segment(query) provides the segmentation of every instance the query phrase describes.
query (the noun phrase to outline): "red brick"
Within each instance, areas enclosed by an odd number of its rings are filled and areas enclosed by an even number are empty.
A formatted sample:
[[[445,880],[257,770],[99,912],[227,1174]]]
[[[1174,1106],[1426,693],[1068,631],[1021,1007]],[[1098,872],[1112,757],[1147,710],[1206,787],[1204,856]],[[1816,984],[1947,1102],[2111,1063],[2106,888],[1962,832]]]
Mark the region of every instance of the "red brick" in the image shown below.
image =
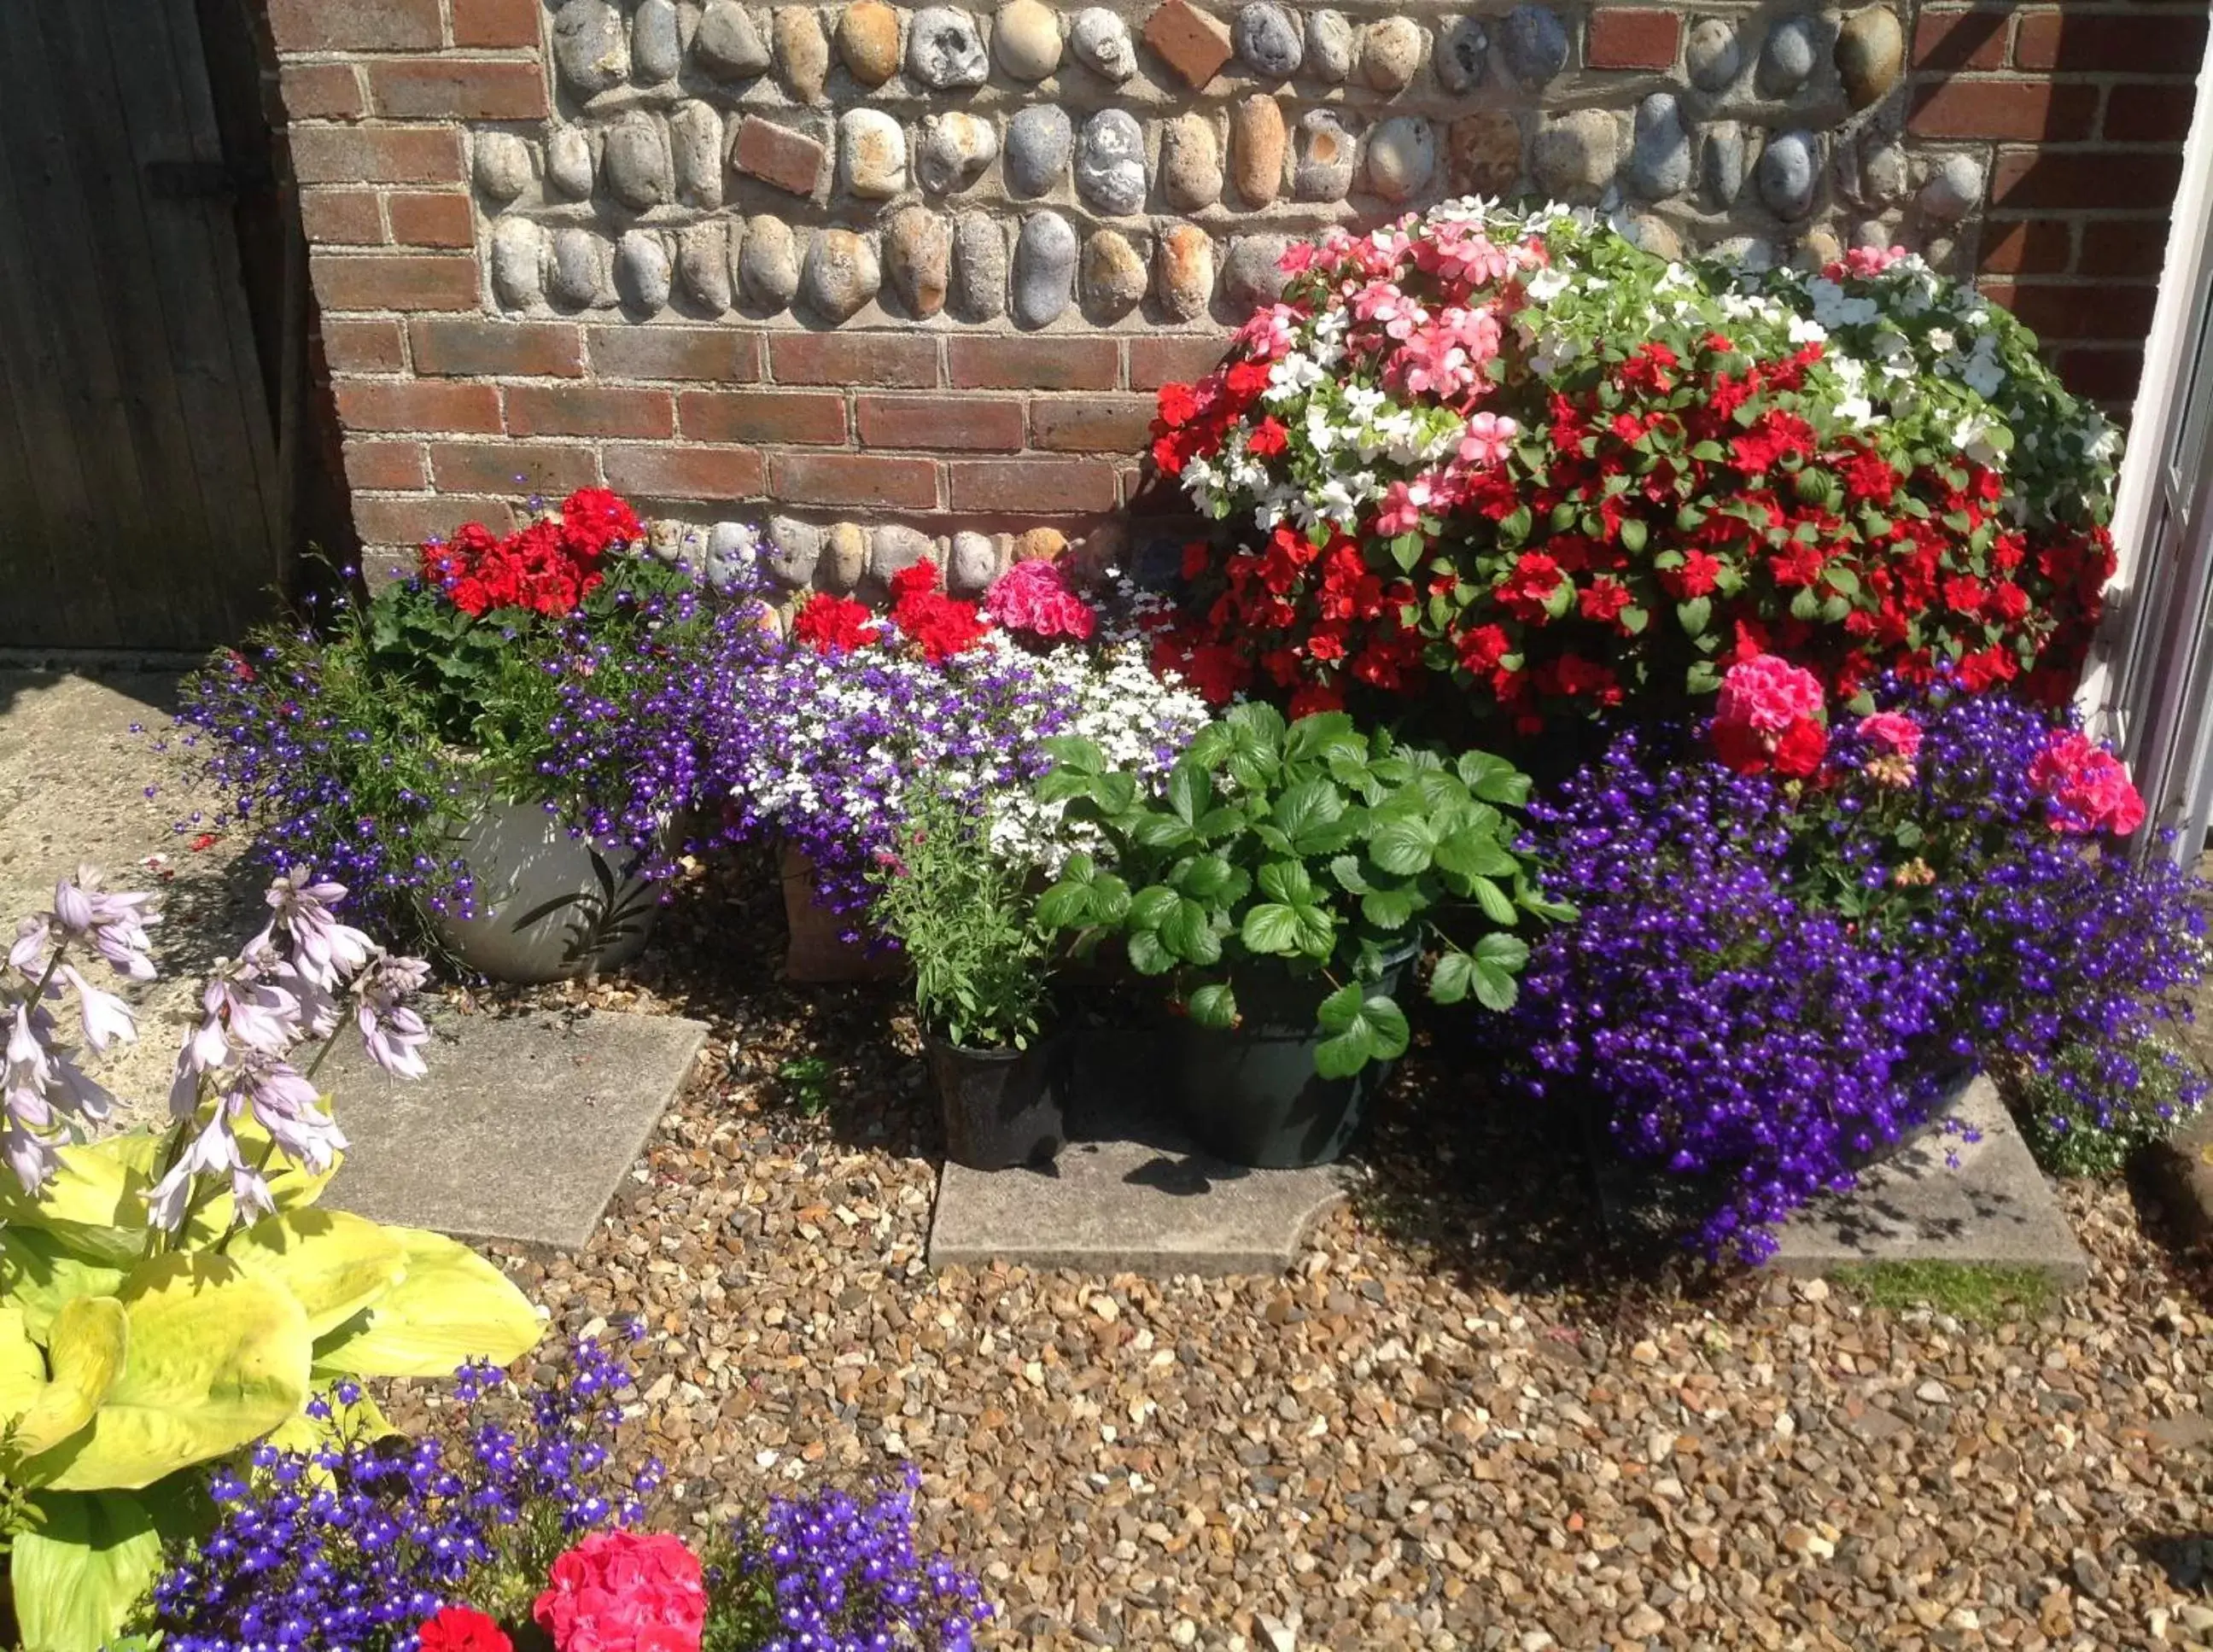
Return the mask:
[[[429,445],[430,464],[438,488],[445,491],[512,494],[521,497],[535,492],[549,496],[596,484],[600,479],[599,455],[594,448],[545,442],[435,442]]]
[[[2085,223],[2076,270],[2083,275],[2131,277],[2156,280],[2163,271],[2171,223],[2167,218],[2143,220],[2094,220]]]
[[[1923,137],[2046,141],[2088,137],[2094,118],[2099,88],[2093,85],[1959,76],[1917,87],[1907,128]]]
[[[266,13],[275,45],[281,52],[336,51],[400,51],[435,49],[443,45],[439,0],[268,0]]]
[[[332,370],[340,373],[398,373],[405,369],[402,325],[394,320],[327,317],[321,319],[319,328],[326,360]]]
[[[1058,335],[1048,337],[956,337],[948,341],[948,382],[956,388],[1062,389],[1110,389],[1116,387],[1119,371],[1118,343],[1111,338]]]
[[[1220,20],[1182,0],[1168,0],[1151,13],[1142,27],[1143,40],[1194,90],[1203,88],[1228,61],[1234,52],[1229,28]]]
[[[458,47],[532,47],[540,45],[541,0],[451,0],[453,44]]]
[[[1978,269],[1986,273],[2054,273],[2068,270],[2073,253],[2071,226],[2061,220],[2040,219],[1986,224],[1983,234]]]
[[[293,120],[358,119],[366,107],[357,73],[351,64],[316,64],[285,63],[280,71],[281,100],[287,116]]]
[[[1114,466],[1101,460],[1055,458],[948,461],[949,505],[954,510],[1013,511],[1046,515],[1111,510],[1118,503]]]
[[[1948,71],[1965,70],[1997,70],[2004,66],[2010,17],[2006,12],[1923,9],[1916,24],[1911,59],[1917,68]]]
[[[2076,394],[2112,405],[2126,405],[2133,400],[2143,373],[2143,352],[2140,347],[2126,349],[2070,348],[2059,353],[2055,365],[2067,387]]]
[[[663,446],[610,446],[602,453],[609,486],[620,492],[640,497],[712,501],[758,498],[765,491],[765,467],[759,450],[753,447]]]
[[[931,337],[875,333],[794,332],[771,334],[769,338],[769,359],[771,378],[784,384],[931,388],[939,385],[936,340]]]
[[[674,436],[674,399],[668,391],[588,385],[538,386],[510,385],[503,387],[508,433],[520,437],[542,435],[662,438]]]
[[[759,379],[760,334],[721,327],[619,326],[592,327],[588,333],[593,372],[601,378],[753,382]]]
[[[771,455],[769,470],[769,497],[778,501],[801,504],[866,506],[933,510],[938,503],[936,463],[925,459],[839,454],[781,453]]]
[[[410,325],[412,362],[419,375],[451,377],[527,376],[580,377],[584,371],[580,328],[571,324],[554,322],[521,322],[443,317],[415,319]]]
[[[753,115],[747,115],[741,122],[730,147],[730,163],[737,169],[793,194],[808,197],[816,189],[825,157],[825,145],[809,136]]]
[[[2013,61],[2019,69],[2064,72],[2131,71],[2143,73],[2188,75],[2196,70],[2204,54],[2206,21],[2202,13],[2131,11],[2125,14],[2085,15],[2077,8],[2023,13],[2016,34]]]
[[[739,391],[687,391],[678,394],[678,423],[686,437],[705,441],[806,445],[843,445],[848,434],[844,397],[827,392],[742,390]]]
[[[2075,207],[2119,210],[2166,210],[2172,206],[2180,180],[2180,156],[2173,152],[2111,150],[2097,153],[2064,153],[2034,149],[2001,150],[1991,175],[1990,204],[2016,210]]]
[[[1060,452],[1134,454],[1146,449],[1156,400],[1149,394],[1039,398],[1030,404],[1030,444],[1038,449]]]
[[[423,447],[411,441],[348,439],[344,442],[344,466],[349,485],[358,489],[395,491],[418,490],[429,485]]]
[[[858,435],[863,448],[1014,452],[1021,450],[1024,438],[1023,407],[1020,400],[973,396],[911,396],[863,394],[857,399]]]
[[[448,536],[463,523],[479,521],[497,533],[509,533],[516,524],[516,501],[505,497],[433,495],[404,498],[357,497],[352,503],[355,524],[363,540],[369,544],[419,545],[433,537]]]
[[[466,249],[474,246],[474,224],[469,198],[463,194],[397,192],[387,197],[393,240],[401,245]]]
[[[375,245],[385,242],[386,234],[379,199],[375,191],[307,188],[299,192],[302,228],[309,243],[316,245]]]
[[[2188,136],[2194,114],[2197,94],[2195,85],[2186,84],[2116,84],[2109,91],[2100,135],[2110,142],[2169,143],[2179,145]]]
[[[542,117],[549,110],[544,70],[535,61],[436,58],[381,59],[371,62],[367,70],[372,101],[380,114],[403,119],[530,119]]]
[[[1588,27],[1586,59],[1589,68],[1664,70],[1674,67],[1679,46],[1680,24],[1679,13],[1655,8],[1609,6],[1592,14]]]
[[[295,175],[302,184],[418,184],[463,182],[464,176],[459,131],[429,127],[363,127],[308,125],[293,128],[289,139]]]
[[[491,385],[479,383],[378,380],[338,380],[332,387],[341,423],[350,431],[407,431],[497,434],[501,429],[497,393]]]
[[[310,256],[314,295],[326,311],[371,310],[469,310],[478,308],[482,294],[474,258],[419,253],[371,254],[335,254],[316,250]]]
[[[1167,335],[1130,339],[1128,345],[1128,384],[1131,390],[1154,390],[1168,382],[1192,383],[1220,363],[1228,344],[1226,335]]]
[[[2090,286],[2034,284],[1984,282],[1978,288],[1986,296],[2009,308],[2044,340],[2112,340],[2140,343],[2148,332],[2156,297],[2155,286],[2113,284]]]

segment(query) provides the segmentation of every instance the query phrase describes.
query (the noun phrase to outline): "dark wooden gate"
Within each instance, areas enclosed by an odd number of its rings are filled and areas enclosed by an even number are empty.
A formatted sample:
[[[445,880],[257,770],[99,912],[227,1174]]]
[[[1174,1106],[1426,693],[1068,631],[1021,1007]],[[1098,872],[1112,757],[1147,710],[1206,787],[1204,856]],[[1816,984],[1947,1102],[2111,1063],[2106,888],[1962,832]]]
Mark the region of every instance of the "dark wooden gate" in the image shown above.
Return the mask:
[[[286,512],[269,392],[243,283],[234,203],[257,182],[224,149],[194,0],[0,0],[0,647],[193,651],[235,637],[265,605],[280,570]]]

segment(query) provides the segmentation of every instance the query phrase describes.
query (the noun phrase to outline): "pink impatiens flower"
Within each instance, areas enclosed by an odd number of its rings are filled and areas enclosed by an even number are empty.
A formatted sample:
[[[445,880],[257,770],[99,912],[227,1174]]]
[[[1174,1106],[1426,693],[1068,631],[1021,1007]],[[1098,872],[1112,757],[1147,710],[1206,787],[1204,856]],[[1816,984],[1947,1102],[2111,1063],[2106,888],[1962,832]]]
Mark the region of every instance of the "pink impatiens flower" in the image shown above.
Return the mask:
[[[1503,463],[1521,428],[1516,421],[1509,417],[1485,411],[1473,414],[1468,421],[1457,450],[1460,463],[1472,466],[1490,466]]]
[[[1436,494],[1430,479],[1419,476],[1411,482],[1395,481],[1387,489],[1384,503],[1376,521],[1376,532],[1387,536],[1420,531],[1423,510],[1435,501]]]

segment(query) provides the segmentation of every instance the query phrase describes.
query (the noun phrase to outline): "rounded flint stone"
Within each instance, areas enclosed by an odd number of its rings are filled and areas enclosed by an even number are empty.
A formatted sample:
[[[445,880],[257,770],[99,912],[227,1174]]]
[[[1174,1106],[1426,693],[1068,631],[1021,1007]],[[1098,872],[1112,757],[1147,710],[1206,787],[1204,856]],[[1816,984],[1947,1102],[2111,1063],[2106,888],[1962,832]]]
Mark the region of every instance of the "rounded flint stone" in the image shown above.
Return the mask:
[[[1143,131],[1136,118],[1126,110],[1112,108],[1095,113],[1083,125],[1075,147],[1075,177],[1079,194],[1094,210],[1107,216],[1134,213],[1143,206],[1147,188]]]
[[[1265,207],[1274,201],[1281,189],[1288,138],[1281,107],[1275,98],[1261,92],[1247,95],[1232,111],[1230,119],[1230,177],[1241,198],[1250,207]]]
[[[1933,218],[1948,223],[1961,218],[1980,201],[1986,184],[1982,165],[1971,155],[1957,153],[1946,156],[1924,183],[1916,200],[1922,212]]]
[[[679,105],[669,117],[669,131],[676,197],[686,204],[712,210],[722,206],[723,197],[723,131],[721,115],[707,103],[693,101]]]
[[[832,525],[823,538],[823,560],[817,568],[817,581],[825,588],[836,592],[850,592],[857,586],[866,570],[868,557],[868,534],[857,523],[841,522]]]
[[[1103,6],[1093,6],[1082,10],[1072,21],[1068,43],[1077,60],[1104,78],[1119,83],[1131,76],[1137,69],[1135,49],[1126,21],[1117,13]]]
[[[682,53],[679,15],[672,0],[643,0],[632,17],[631,51],[633,76],[644,83],[654,84],[674,78],[681,67]]]
[[[592,194],[594,182],[595,161],[589,138],[582,128],[565,127],[553,133],[547,144],[547,179],[554,192],[572,201],[587,198]]]
[[[1745,144],[1741,131],[1735,124],[1724,122],[1706,128],[1702,139],[1701,182],[1706,194],[1714,205],[1725,208],[1734,204],[1743,186]]]
[[[1004,146],[1004,179],[1009,192],[1019,198],[1039,196],[1052,190],[1068,165],[1074,143],[1074,127],[1067,112],[1056,104],[1029,105],[1017,113],[1009,123]]]
[[[1162,128],[1159,180],[1163,197],[1170,206],[1183,211],[1199,210],[1220,199],[1224,178],[1220,146],[1212,122],[1198,112],[1186,112]]]
[[[1861,110],[1879,101],[1897,81],[1905,60],[1905,35],[1896,14],[1886,7],[1875,4],[1853,13],[1844,22],[1834,49],[1834,59],[1852,108]]]
[[[885,524],[875,527],[869,534],[869,572],[875,580],[887,584],[893,577],[932,558],[936,548],[934,540],[913,527],[901,524]]]
[[[779,6],[772,16],[772,31],[783,81],[793,96],[802,103],[813,103],[822,96],[829,68],[829,43],[814,9],[801,5]]]
[[[1690,31],[1685,42],[1685,64],[1692,84],[1704,92],[1719,93],[1735,80],[1742,66],[1742,53],[1736,30],[1723,20],[1710,18],[1697,23]]]
[[[1106,320],[1118,319],[1135,307],[1144,296],[1148,279],[1144,260],[1123,233],[1104,228],[1093,233],[1084,245],[1082,261],[1082,295],[1086,308]]]
[[[730,520],[714,523],[708,533],[704,572],[710,585],[719,593],[726,593],[737,585],[756,562],[759,553],[759,533],[749,525]]]
[[[1371,88],[1391,94],[1405,88],[1419,68],[1425,43],[1421,28],[1406,17],[1393,15],[1369,24],[1362,38],[1359,64],[1362,77]]]
[[[659,234],[634,228],[624,233],[618,241],[613,265],[616,290],[622,303],[631,309],[650,316],[666,307],[670,296],[673,270],[668,247]]]
[[[1810,132],[1793,130],[1771,138],[1761,155],[1756,169],[1759,196],[1771,210],[1784,219],[1803,216],[1812,206],[1818,174],[1819,140]]]
[[[1014,260],[1011,314],[1018,326],[1034,328],[1047,326],[1064,311],[1071,298],[1078,253],[1077,236],[1067,219],[1057,212],[1044,210],[1025,218],[1017,240]]]
[[[1563,197],[1586,196],[1606,185],[1618,165],[1619,137],[1613,117],[1598,109],[1575,110],[1540,127],[1532,142],[1530,164],[1533,179],[1545,192]]]
[[[771,62],[771,53],[753,17],[737,0],[710,0],[702,15],[692,44],[693,57],[708,73],[718,79],[731,80],[754,77],[766,71]]]
[[[1243,313],[1280,300],[1287,278],[1279,265],[1289,244],[1282,235],[1253,235],[1237,238],[1232,243],[1224,271],[1224,284],[1228,298]]]
[[[536,223],[523,217],[504,216],[495,222],[491,235],[492,277],[495,292],[504,308],[526,309],[536,305],[543,298],[546,241],[545,232]]]
[[[598,303],[605,286],[605,249],[600,239],[588,229],[571,226],[556,230],[552,241],[552,271],[549,291],[555,302],[576,309]]]
[[[953,7],[930,6],[915,13],[908,27],[906,61],[908,74],[936,91],[978,86],[989,76],[989,61],[973,17],[967,11]]]
[[[999,153],[999,138],[991,120],[959,110],[925,116],[920,125],[915,163],[916,178],[923,188],[938,195],[954,192],[974,183]]]
[[[1326,7],[1306,15],[1304,61],[1310,75],[1329,84],[1341,84],[1349,78],[1353,66],[1355,40],[1352,26],[1341,11]]]
[[[552,52],[561,78],[576,91],[588,96],[621,83],[630,73],[629,48],[621,12],[607,0],[566,0],[554,17]]]
[[[788,308],[796,296],[800,277],[800,265],[796,241],[790,228],[781,220],[763,214],[747,220],[739,265],[741,283],[747,298],[755,305],[772,313]]]
[[[772,578],[792,588],[806,586],[812,581],[822,552],[823,531],[814,525],[788,517],[774,517],[768,525],[766,553],[763,560]]]
[[[529,186],[532,175],[531,155],[527,145],[521,137],[503,131],[476,133],[473,141],[473,174],[478,188],[491,200],[503,203],[514,200]]]
[[[1007,0],[993,17],[992,46],[1000,66],[1013,78],[1033,82],[1045,79],[1058,69],[1063,50],[1058,14],[1039,0]]]
[[[990,536],[969,529],[953,534],[946,575],[948,591],[956,595],[976,596],[983,594],[997,576],[997,549]]]
[[[1402,114],[1381,122],[1369,135],[1367,153],[1367,186],[1373,193],[1393,204],[1404,204],[1425,186],[1435,172],[1437,148],[1435,130],[1426,119]]]
[[[1570,52],[1566,28],[1557,14],[1544,5],[1527,3],[1517,6],[1505,17],[1499,31],[1502,54],[1508,70],[1526,86],[1541,85],[1564,69]]]
[[[1192,321],[1205,314],[1210,307],[1216,272],[1213,241],[1201,226],[1186,222],[1173,223],[1161,235],[1155,251],[1155,292],[1162,309],[1174,320]]]
[[[897,72],[899,62],[900,26],[897,10],[883,0],[856,0],[841,12],[834,32],[839,56],[855,80],[867,88],[879,87]]]
[[[1691,175],[1690,141],[1675,96],[1667,92],[1654,92],[1643,100],[1637,110],[1628,174],[1630,186],[1644,198],[1655,200],[1680,192],[1688,186]]]
[[[674,192],[668,138],[659,120],[644,112],[632,110],[611,126],[605,135],[602,168],[610,192],[625,205],[641,211],[669,202]]]
[[[875,296],[881,284],[881,268],[877,252],[870,239],[850,230],[833,228],[817,230],[810,242],[801,272],[801,289],[808,306],[824,317],[839,324],[851,317]]]
[[[1795,16],[1781,20],[1771,27],[1763,47],[1757,76],[1759,91],[1771,97],[1785,97],[1795,92],[1812,73],[1816,61],[1815,24],[1809,17]]]
[[[1451,19],[1439,31],[1433,58],[1435,70],[1440,84],[1448,91],[1457,94],[1468,91],[1482,80],[1487,63],[1490,42],[1489,32],[1481,20],[1470,15]]]
[[[951,234],[946,221],[924,208],[912,204],[897,210],[886,223],[883,260],[887,283],[908,313],[918,319],[937,314],[944,307],[948,287],[951,255]]]
[[[730,226],[719,217],[685,226],[678,234],[676,261],[677,283],[685,295],[712,315],[729,310],[733,301],[732,267],[729,233]]]
[[[863,107],[847,110],[839,119],[839,167],[845,189],[854,197],[867,199],[887,199],[907,186],[907,161],[905,133],[898,119],[879,109]]]
[[[1009,269],[1007,240],[1000,221],[985,212],[974,211],[963,214],[954,222],[953,278],[950,300],[954,314],[969,321],[990,321],[1005,312]]]
[[[1287,79],[1297,72],[1303,58],[1304,46],[1301,27],[1289,12],[1271,0],[1250,0],[1238,10],[1233,29],[1233,42],[1239,55],[1261,77],[1277,80]]]

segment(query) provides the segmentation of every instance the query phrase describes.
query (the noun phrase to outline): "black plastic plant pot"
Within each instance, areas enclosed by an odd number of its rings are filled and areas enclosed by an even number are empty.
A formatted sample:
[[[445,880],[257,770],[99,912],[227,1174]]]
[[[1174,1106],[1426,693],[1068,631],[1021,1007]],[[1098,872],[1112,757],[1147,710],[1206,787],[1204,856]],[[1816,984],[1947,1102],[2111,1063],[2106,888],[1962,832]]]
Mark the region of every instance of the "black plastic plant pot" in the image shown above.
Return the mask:
[[[1050,1045],[1039,1041],[1026,1050],[961,1047],[930,1034],[924,1039],[929,1064],[940,1096],[949,1159],[965,1167],[988,1171],[1025,1166],[1042,1167],[1054,1161],[1065,1138],[1063,1108]]]
[[[1315,1070],[1315,1052],[1325,1037],[1315,1026],[1318,1007],[1332,989],[1322,980],[1271,974],[1235,982],[1241,1020],[1233,1030],[1211,1030],[1180,1021],[1174,1035],[1172,1078],[1183,1122],[1199,1147],[1228,1163],[1255,1168],[1301,1168],[1334,1162],[1356,1136],[1371,1097],[1387,1078],[1394,1063],[1373,1061],[1349,1078],[1326,1079]],[[1411,955],[1389,964],[1376,987],[1395,994]]]

